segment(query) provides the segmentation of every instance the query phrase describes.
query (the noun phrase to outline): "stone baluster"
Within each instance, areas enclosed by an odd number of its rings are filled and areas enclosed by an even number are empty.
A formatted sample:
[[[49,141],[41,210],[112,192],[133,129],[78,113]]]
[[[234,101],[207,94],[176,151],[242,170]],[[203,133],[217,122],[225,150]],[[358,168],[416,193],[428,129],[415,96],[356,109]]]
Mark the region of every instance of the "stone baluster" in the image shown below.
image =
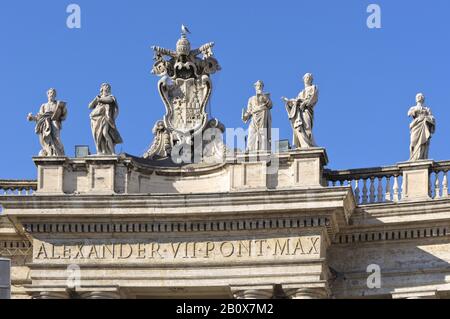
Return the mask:
[[[370,203],[374,203],[375,201],[375,177],[371,176],[373,177],[370,177],[370,181],[369,196],[369,201]]]
[[[393,200],[394,202],[398,202],[399,200],[399,190],[398,175],[394,175],[393,193]]]
[[[359,179],[356,179],[355,181],[355,185],[354,194],[356,203],[359,204],[360,202],[360,192],[359,183]]]
[[[434,198],[435,199],[439,199],[441,197],[440,194],[440,185],[439,174],[437,171],[435,174],[435,188],[434,193],[435,191]]]
[[[378,182],[377,199],[378,203],[382,203],[383,201],[383,192],[382,177],[378,177]]]
[[[385,201],[391,201],[391,176],[386,176],[386,182],[385,197]]]
[[[428,194],[430,198],[433,198],[433,191],[434,189],[432,179],[432,173],[429,174],[428,183],[428,188],[429,194]]]
[[[447,198],[449,197],[448,188],[448,175],[447,171],[444,171],[443,174],[442,191],[442,196],[443,198]]]
[[[362,204],[367,204],[368,202],[368,196],[367,179],[365,178],[361,179],[363,180],[363,184],[362,197]]]

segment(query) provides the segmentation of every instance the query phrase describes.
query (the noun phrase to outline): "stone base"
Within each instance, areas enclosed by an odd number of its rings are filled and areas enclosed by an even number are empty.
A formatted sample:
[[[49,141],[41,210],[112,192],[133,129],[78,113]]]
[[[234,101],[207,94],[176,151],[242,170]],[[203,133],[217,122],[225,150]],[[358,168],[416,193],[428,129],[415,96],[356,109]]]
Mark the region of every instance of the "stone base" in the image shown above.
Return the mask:
[[[120,156],[91,156],[84,158],[71,159],[67,158],[33,158],[38,168],[38,186],[37,195],[68,194],[138,194],[161,193],[218,193],[257,189],[262,190],[292,188],[310,188],[327,186],[322,175],[323,168],[328,162],[326,151],[320,148],[297,150],[279,154],[239,154],[220,163],[210,164],[174,165],[170,167],[156,166],[158,162],[136,158],[124,155]]]

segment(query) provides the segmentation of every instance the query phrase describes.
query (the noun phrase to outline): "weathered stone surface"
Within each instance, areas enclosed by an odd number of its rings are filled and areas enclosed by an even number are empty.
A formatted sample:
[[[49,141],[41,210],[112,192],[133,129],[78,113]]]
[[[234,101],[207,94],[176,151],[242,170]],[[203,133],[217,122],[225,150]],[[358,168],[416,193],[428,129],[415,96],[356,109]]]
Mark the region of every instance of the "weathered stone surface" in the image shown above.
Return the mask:
[[[67,117],[67,110],[65,102],[56,100],[57,91],[52,88],[47,91],[48,102],[42,105],[37,115],[28,114],[27,119],[36,123],[35,133],[39,136],[39,140],[42,148],[38,156],[64,156],[65,154],[64,147],[60,136],[60,132],[62,128],[62,123]]]

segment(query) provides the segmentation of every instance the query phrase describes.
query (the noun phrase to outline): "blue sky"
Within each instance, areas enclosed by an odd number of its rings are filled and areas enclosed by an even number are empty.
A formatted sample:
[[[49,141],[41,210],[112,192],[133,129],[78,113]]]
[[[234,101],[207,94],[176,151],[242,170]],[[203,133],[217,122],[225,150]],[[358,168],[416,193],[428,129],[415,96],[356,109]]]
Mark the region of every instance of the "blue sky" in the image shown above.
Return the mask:
[[[241,110],[254,92],[252,84],[260,78],[274,98],[273,125],[280,128],[281,138],[291,139],[291,129],[284,107],[279,98],[283,96],[295,97],[303,86],[301,78],[304,73],[312,71],[321,94],[316,110],[315,133],[318,144],[326,148],[330,159],[329,167],[339,169],[388,165],[409,159],[409,121],[407,111],[414,103],[416,93],[423,92],[437,119],[437,130],[432,142],[430,157],[438,161],[450,158],[450,150],[446,141],[450,135],[450,38],[450,2],[446,0],[389,0],[241,1],[170,1],[155,1],[53,0],[27,1],[0,1],[0,49],[1,133],[0,178],[35,178],[36,171],[31,158],[39,152],[40,148],[33,124],[26,121],[26,114],[37,111],[46,98],[46,90],[52,86],[58,89],[58,98],[68,102],[69,116],[64,125],[62,136],[68,156],[74,155],[74,145],[87,144],[94,150],[90,129],[88,104],[97,93],[102,82],[110,82],[121,107],[118,125],[125,142],[116,150],[141,156],[152,140],[151,127],[164,115],[164,107],[157,92],[157,77],[150,74],[152,63],[151,45],[173,48],[180,35],[180,24],[187,24],[192,32],[190,39],[194,47],[210,41],[216,42],[215,54],[224,69],[213,77],[212,115],[218,118],[228,127],[239,127],[243,125],[240,118]],[[81,6],[82,28],[77,30],[66,28],[67,7],[71,2]],[[381,6],[382,29],[368,29],[366,8],[372,2]]]

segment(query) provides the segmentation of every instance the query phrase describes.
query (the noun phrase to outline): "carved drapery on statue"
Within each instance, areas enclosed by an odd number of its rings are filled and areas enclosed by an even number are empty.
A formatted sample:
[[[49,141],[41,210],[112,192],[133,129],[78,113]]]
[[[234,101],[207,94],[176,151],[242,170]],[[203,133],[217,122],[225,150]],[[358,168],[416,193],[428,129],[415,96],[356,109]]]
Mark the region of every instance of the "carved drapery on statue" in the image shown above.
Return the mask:
[[[60,132],[62,128],[62,123],[67,117],[67,110],[65,102],[56,100],[56,89],[49,89],[47,93],[48,98],[48,102],[42,105],[37,115],[28,114],[28,121],[36,121],[35,133],[39,136],[39,140],[42,148],[38,156],[65,156],[64,147],[60,137]]]
[[[410,125],[411,142],[410,147],[410,161],[424,160],[428,158],[431,138],[435,131],[436,124],[435,119],[430,109],[424,105],[425,101],[424,95],[419,93],[416,97],[417,105],[410,108],[408,115],[413,118],[413,122]]]
[[[181,144],[192,145],[195,136],[203,134],[208,125],[209,118],[206,109],[212,90],[212,84],[210,76],[220,70],[218,62],[213,56],[212,49],[215,43],[208,43],[197,49],[191,50],[191,46],[187,36],[187,29],[183,27],[181,37],[177,43],[175,51],[158,47],[153,47],[155,54],[152,73],[163,78],[158,83],[158,90],[165,106],[166,112],[163,120],[165,133],[170,136],[170,145],[175,146]],[[144,154],[145,158],[165,157],[170,155],[161,149],[166,149],[164,139],[159,138],[157,131],[151,148]]]
[[[89,108],[94,110],[90,113],[91,122],[91,126],[93,137],[95,142],[98,155],[110,155],[115,154],[115,145],[123,143],[123,141],[115,123],[119,113],[119,107],[116,98],[111,93],[111,85],[104,83],[101,87],[101,93],[90,103]]]
[[[286,107],[289,118],[291,122],[294,133],[293,141],[293,145],[295,145],[299,148],[307,148],[316,147],[316,143],[313,136],[314,112],[314,108],[318,101],[319,90],[318,90],[317,86],[313,85],[313,74],[307,73],[304,78],[305,89],[300,92],[297,98],[289,100],[285,98],[283,98],[286,103]]]
[[[270,109],[274,107],[269,94],[263,92],[264,84],[261,80],[255,83],[256,95],[250,98],[248,102],[247,110],[243,110],[242,115],[242,120],[246,123],[250,121],[247,143],[247,151],[251,152],[264,151],[271,151],[271,128],[272,122]]]
[[[152,156],[156,156],[161,158],[165,158],[170,156],[171,150],[173,145],[172,144],[171,136],[165,126],[164,121],[158,121],[155,125],[152,131],[155,137],[151,147],[144,156],[145,159]]]

